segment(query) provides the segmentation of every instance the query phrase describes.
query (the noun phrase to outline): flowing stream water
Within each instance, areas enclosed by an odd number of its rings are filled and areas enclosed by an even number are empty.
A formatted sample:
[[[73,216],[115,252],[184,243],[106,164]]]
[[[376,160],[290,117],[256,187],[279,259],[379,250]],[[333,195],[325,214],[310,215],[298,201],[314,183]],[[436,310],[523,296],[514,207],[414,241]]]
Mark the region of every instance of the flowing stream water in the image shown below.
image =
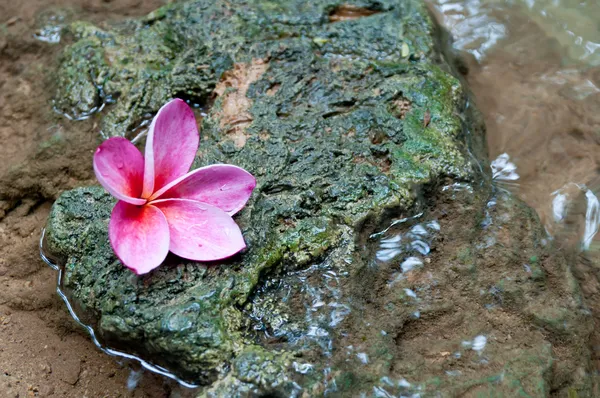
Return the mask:
[[[575,255],[571,268],[579,281],[588,306],[597,326],[600,321],[600,276],[598,270],[600,255],[597,232],[599,228],[600,153],[600,3],[596,0],[430,0],[428,4],[438,21],[448,29],[454,38],[454,47],[464,56],[466,77],[478,108],[482,111],[486,123],[488,148],[496,183],[501,188],[506,188],[524,200],[537,211],[550,239],[554,239],[556,246]],[[600,372],[600,337],[597,331],[591,336],[592,360]]]
[[[598,174],[600,155],[600,4],[597,0],[431,0],[429,4],[435,16],[452,34],[455,48],[463,55],[467,67],[466,78],[474,95],[475,101],[485,118],[490,159],[495,159],[502,155],[510,159],[512,166],[511,189],[537,211],[550,235],[558,233],[568,209],[576,207],[574,201],[586,199],[586,219],[584,248],[589,249],[591,241],[598,227],[597,193],[600,188]]]

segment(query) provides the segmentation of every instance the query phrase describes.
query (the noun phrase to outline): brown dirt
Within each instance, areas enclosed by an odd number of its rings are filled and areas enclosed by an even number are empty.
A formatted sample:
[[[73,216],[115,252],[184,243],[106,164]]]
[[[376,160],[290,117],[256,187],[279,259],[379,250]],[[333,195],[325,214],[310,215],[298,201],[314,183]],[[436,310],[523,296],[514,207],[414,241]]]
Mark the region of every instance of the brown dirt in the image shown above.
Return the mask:
[[[149,13],[167,1],[163,0],[29,0],[0,2],[0,163],[0,396],[5,397],[166,397],[178,391],[186,392],[172,382],[145,372],[135,389],[129,390],[126,383],[136,378],[129,365],[99,351],[84,332],[68,315],[65,306],[55,291],[56,275],[39,257],[38,245],[40,234],[53,201],[62,190],[92,183],[91,160],[93,151],[98,144],[96,121],[70,122],[51,111],[52,82],[46,71],[56,64],[56,56],[63,46],[44,43],[33,38],[41,13],[56,9],[67,10],[69,16],[99,22]]]

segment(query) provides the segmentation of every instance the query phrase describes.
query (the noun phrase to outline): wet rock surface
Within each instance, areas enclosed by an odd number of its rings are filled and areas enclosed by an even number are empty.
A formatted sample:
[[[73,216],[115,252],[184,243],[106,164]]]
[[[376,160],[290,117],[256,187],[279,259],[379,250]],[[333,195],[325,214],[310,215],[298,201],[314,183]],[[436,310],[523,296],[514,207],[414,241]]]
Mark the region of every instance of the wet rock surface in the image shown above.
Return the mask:
[[[114,200],[98,186],[67,191],[55,202],[48,221],[46,249],[64,264],[63,287],[85,322],[93,326],[104,345],[134,353],[201,387],[199,396],[309,395],[369,396],[430,395],[588,395],[592,392],[587,344],[592,324],[564,256],[552,250],[534,212],[496,188],[486,172],[482,125],[458,80],[452,77],[434,40],[435,29],[420,1],[354,2],[192,2],[170,5],[139,20],[101,29],[84,23],[70,26],[78,40],[65,50],[58,80],[57,107],[76,116],[101,112],[103,134],[132,136],[132,130],[170,98],[179,95],[207,108],[197,166],[223,161],[244,167],[256,176],[259,184],[250,203],[237,217],[249,250],[223,264],[198,264],[170,256],[159,270],[140,278],[120,265],[108,243],[107,226]]]

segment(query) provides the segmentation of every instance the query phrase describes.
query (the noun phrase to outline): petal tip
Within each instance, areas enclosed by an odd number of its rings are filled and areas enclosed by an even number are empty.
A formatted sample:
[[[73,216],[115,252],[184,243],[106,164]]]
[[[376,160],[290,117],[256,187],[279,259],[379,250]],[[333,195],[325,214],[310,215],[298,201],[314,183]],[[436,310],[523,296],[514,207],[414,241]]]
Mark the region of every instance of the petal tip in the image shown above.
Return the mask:
[[[167,256],[169,249],[169,228],[165,217],[160,210],[152,206],[136,206],[120,200],[113,209],[109,224],[109,242],[115,254],[122,264],[137,275],[145,274],[161,265]]]

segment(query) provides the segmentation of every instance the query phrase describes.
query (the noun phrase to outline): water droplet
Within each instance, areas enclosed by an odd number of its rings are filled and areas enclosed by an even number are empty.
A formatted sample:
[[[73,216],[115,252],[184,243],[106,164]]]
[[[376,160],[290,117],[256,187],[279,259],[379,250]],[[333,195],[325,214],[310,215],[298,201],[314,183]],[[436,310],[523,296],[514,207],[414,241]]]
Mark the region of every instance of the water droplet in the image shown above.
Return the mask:
[[[118,160],[117,167],[118,169],[122,169],[124,167],[124,163],[121,159],[119,162]]]
[[[228,184],[224,184],[224,185],[220,187],[220,191],[225,191],[229,189],[230,188],[226,185]]]

